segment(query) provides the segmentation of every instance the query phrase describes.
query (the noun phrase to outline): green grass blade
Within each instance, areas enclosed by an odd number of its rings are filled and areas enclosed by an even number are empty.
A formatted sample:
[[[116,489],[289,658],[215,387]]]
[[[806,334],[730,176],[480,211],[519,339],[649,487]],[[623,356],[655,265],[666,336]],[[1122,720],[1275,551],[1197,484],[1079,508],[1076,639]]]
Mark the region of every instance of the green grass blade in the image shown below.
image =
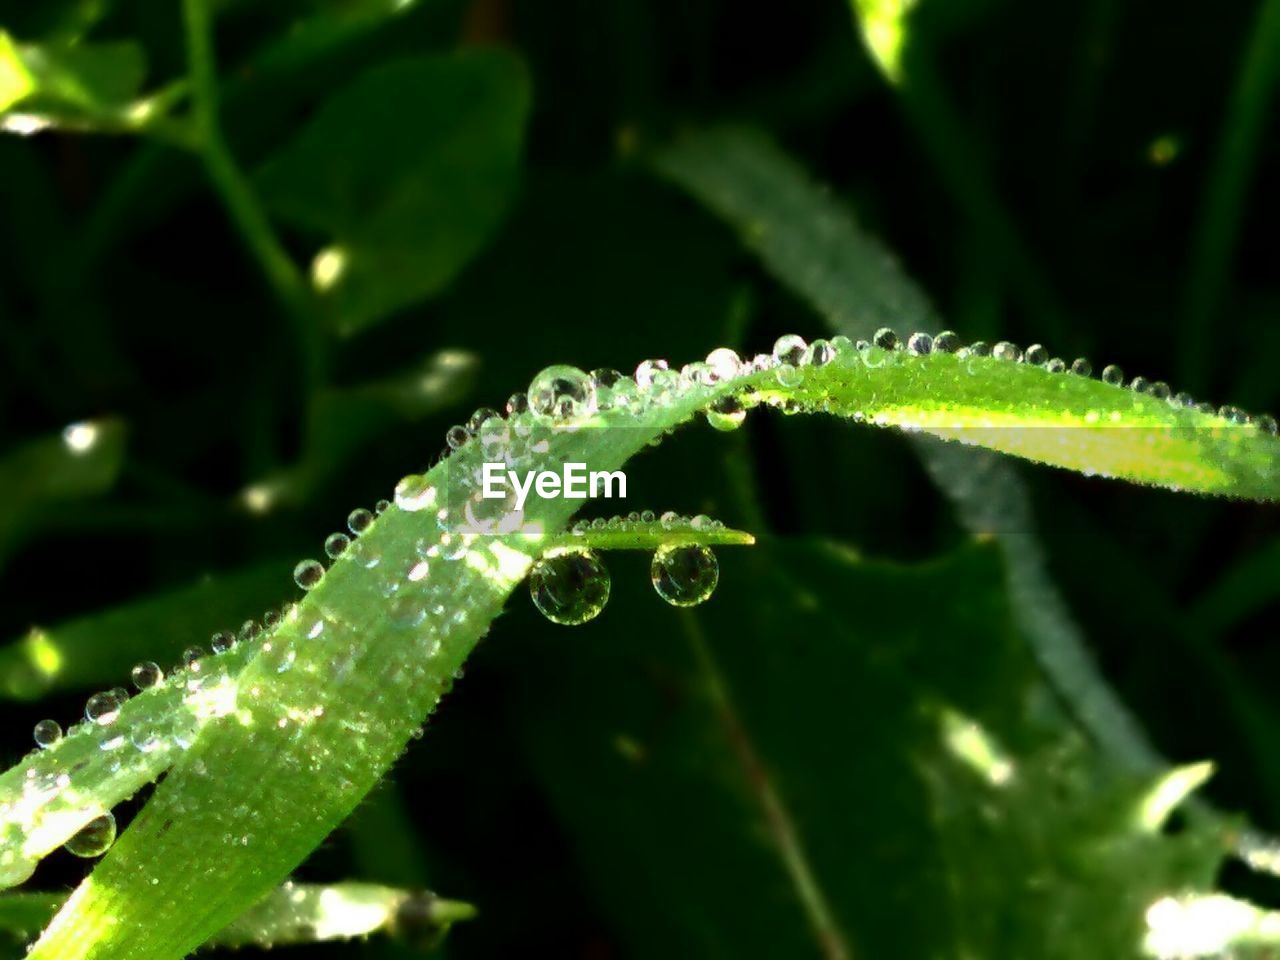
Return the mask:
[[[705,368],[663,374],[632,403],[563,427],[524,412],[462,447],[425,475],[405,478],[397,488],[397,504],[375,520],[274,628],[238,649],[201,663],[197,677],[178,677],[124,705],[117,722],[71,738],[0,777],[0,803],[23,803],[27,767],[50,777],[61,817],[51,820],[40,803],[21,806],[25,821],[7,826],[4,848],[28,857],[57,836],[59,823],[109,806],[121,765],[79,770],[65,762],[107,731],[127,737],[139,726],[175,716],[196,721],[194,741],[184,750],[165,742],[174,766],[153,797],[92,875],[77,889],[31,953],[33,960],[112,957],[145,960],[181,957],[279,884],[343,820],[394,763],[533,562],[561,533],[577,505],[573,500],[530,498],[519,527],[509,532],[463,533],[457,525],[465,515],[486,532],[485,522],[509,518],[505,502],[479,500],[481,464],[499,455],[520,470],[555,470],[572,461],[592,470],[617,470],[632,456],[697,414],[734,398],[929,432],[1066,467],[1202,492],[1280,498],[1275,462],[1280,441],[1255,427],[1231,423],[1099,382],[1005,361],[948,354],[917,355],[844,343],[824,362],[793,366],[768,359],[712,379]]]

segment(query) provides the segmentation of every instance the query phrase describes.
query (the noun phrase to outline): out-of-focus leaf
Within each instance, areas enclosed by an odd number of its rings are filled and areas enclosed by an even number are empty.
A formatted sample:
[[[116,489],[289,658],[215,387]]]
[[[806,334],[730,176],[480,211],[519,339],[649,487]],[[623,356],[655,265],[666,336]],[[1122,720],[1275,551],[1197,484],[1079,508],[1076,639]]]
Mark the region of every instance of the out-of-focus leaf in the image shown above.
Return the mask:
[[[234,573],[209,576],[192,585],[46,628],[34,627],[24,636],[0,648],[0,699],[34,700],[53,692],[124,683],[131,665],[141,660],[177,659],[182,651],[194,645],[206,645],[214,630],[235,630],[245,619],[256,619],[273,604],[278,605],[293,562],[267,564]]]
[[[69,125],[93,127],[97,122],[117,126],[140,91],[145,74],[145,60],[142,47],[132,42],[67,45],[18,44],[0,30],[0,128],[25,132],[47,126]]]
[[[92,496],[105,492],[114,484],[123,463],[125,448],[125,430],[123,424],[113,419],[71,424],[60,435],[29,441],[0,457],[0,558],[35,519],[39,511],[58,502]]]
[[[1153,782],[1117,772],[1056,712],[1010,619],[998,550],[978,545],[930,565],[908,568],[861,561],[843,549],[820,543],[767,543],[726,563],[719,594],[680,625],[652,608],[627,610],[628,592],[619,588],[601,624],[607,643],[575,631],[552,632],[516,664],[516,717],[548,795],[559,812],[628,956],[955,957],[1135,958],[1141,955],[1148,906],[1162,897],[1211,888],[1218,838],[1195,829],[1171,838],[1152,828],[1167,810],[1150,798],[1177,798],[1187,776]]]
[[[529,102],[528,80],[519,60],[499,50],[477,49],[449,55],[400,61],[376,67],[328,100],[304,130],[265,165],[257,178],[264,200],[281,218],[324,237],[327,242],[313,263],[313,279],[339,333],[355,333],[402,307],[442,289],[481,248],[498,225],[514,194]]]

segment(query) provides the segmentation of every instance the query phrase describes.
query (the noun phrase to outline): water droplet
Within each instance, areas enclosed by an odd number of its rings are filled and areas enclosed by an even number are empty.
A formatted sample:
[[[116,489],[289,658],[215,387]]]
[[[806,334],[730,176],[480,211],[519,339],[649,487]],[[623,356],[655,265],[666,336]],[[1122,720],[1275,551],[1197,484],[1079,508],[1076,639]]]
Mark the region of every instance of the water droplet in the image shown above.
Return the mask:
[[[787,387],[793,387],[798,385],[801,380],[801,373],[799,368],[788,363],[781,363],[775,369],[774,375],[780,386]]]
[[[500,414],[496,410],[486,407],[481,407],[474,412],[467,422],[466,427],[469,432],[473,434],[478,433],[481,427],[491,419],[500,418]]]
[[[113,692],[100,692],[92,695],[86,700],[84,714],[87,721],[102,725],[107,725],[113,722],[118,715],[120,703]]]
[[[742,361],[734,350],[722,347],[712,351],[706,359],[708,381],[713,384],[734,378],[742,371]]]
[[[369,528],[374,521],[374,516],[369,510],[362,508],[358,508],[351,511],[347,519],[348,528],[352,534],[358,536]]]
[[[933,338],[927,333],[922,332],[918,332],[911,335],[907,343],[907,352],[914,356],[921,356],[930,354],[933,350],[934,346]]]
[[[194,646],[184,649],[181,659],[184,665],[189,668],[195,666],[204,655],[204,650],[198,646]]]
[[[1119,386],[1123,384],[1125,377],[1122,368],[1116,365],[1108,365],[1102,370],[1101,377],[1103,382],[1113,386]]]
[[[225,652],[233,646],[235,641],[234,635],[228,631],[219,631],[212,635],[210,641],[210,647],[214,654],[219,654]]]
[[[807,347],[806,343],[803,338],[793,334],[789,334],[778,338],[773,348],[772,357],[776,364],[783,365],[797,366],[802,363]]]
[[[545,617],[555,623],[567,625],[577,625],[593,620],[604,608],[610,595],[611,579],[607,569],[592,550],[569,549],[550,553],[535,562],[529,576],[529,589],[534,604]]]
[[[943,331],[934,338],[933,345],[933,351],[936,353],[942,353],[955,354],[961,347],[961,340],[957,333],[953,331]]]
[[[259,634],[261,628],[258,623],[252,620],[246,620],[241,626],[238,632],[238,641],[245,642],[251,640]]]
[[[1043,365],[1046,370],[1051,373],[1062,373],[1066,371],[1067,367],[1065,361],[1059,358],[1052,358]]]
[[[462,447],[469,440],[471,435],[465,426],[456,425],[449,428],[446,434],[446,444],[450,450],[456,450]]]
[[[324,576],[325,571],[323,566],[317,561],[309,559],[300,562],[294,567],[293,578],[295,583],[301,590],[311,590],[320,583]]]
[[[676,377],[669,369],[667,361],[660,359],[642,361],[637,367],[634,375],[634,379],[639,391],[660,400],[668,396],[676,381]]]
[[[513,417],[528,410],[528,403],[527,394],[518,392],[511,395],[506,404],[506,410],[508,415]]]
[[[1026,349],[1023,359],[1026,363],[1039,366],[1047,363],[1050,359],[1050,355],[1047,348],[1040,344],[1033,344]]]
[[[341,555],[347,548],[350,544],[351,540],[347,535],[339,532],[335,532],[327,537],[324,543],[324,551],[327,557],[331,559],[335,559]]]
[[[645,510],[641,512],[640,517],[641,521],[645,523],[653,523],[656,516],[654,510]]]
[[[1074,360],[1070,367],[1071,373],[1083,377],[1089,377],[1092,373],[1092,365],[1088,359],[1082,357]]]
[[[1261,414],[1255,419],[1255,424],[1262,432],[1272,436],[1276,436],[1278,432],[1278,427],[1277,420],[1272,414]]]
[[[670,604],[682,607],[694,606],[707,600],[714,591],[719,579],[719,567],[717,558],[711,550],[700,544],[665,545],[657,550],[651,564],[651,579],[656,592]]]
[[[732,431],[738,427],[744,422],[746,415],[746,410],[740,401],[734,396],[729,395],[719,399],[710,405],[705,415],[708,423],[714,428],[721,431]]]
[[[821,338],[811,343],[805,352],[802,363],[808,366],[820,367],[829,364],[835,357],[835,350],[829,342]]]
[[[33,731],[33,738],[37,746],[42,749],[47,749],[53,746],[63,738],[63,731],[59,723],[51,719],[43,719],[35,724]]]
[[[880,349],[889,350],[893,350],[897,348],[899,341],[896,333],[892,328],[885,327],[876,331],[872,338],[872,344]]]
[[[150,688],[163,680],[163,672],[159,665],[151,661],[143,661],[134,666],[131,671],[131,679],[137,689],[141,691]],[[219,637],[231,638],[229,633],[215,634],[215,643]]]
[[[992,350],[989,344],[984,341],[980,340],[972,343],[966,348],[966,355],[970,357],[986,357],[991,355]]]
[[[1150,387],[1150,381],[1146,378],[1142,376],[1135,376],[1130,383],[1129,387],[1132,391],[1140,393],[1145,393],[1149,391]]]
[[[411,474],[402,478],[396,486],[394,496],[396,506],[408,512],[415,512],[434,505],[436,498],[436,489],[428,480],[425,475],[417,474]]]
[[[1019,362],[1022,358],[1022,352],[1017,346],[1011,342],[1005,341],[1000,341],[992,349],[992,355],[995,359],[1011,362]]]
[[[590,416],[596,409],[596,388],[590,376],[578,368],[566,365],[554,365],[543,370],[535,376],[528,390],[528,407],[535,415],[544,419],[571,422]]]
[[[117,828],[113,813],[107,812],[89,822],[64,844],[64,848],[73,855],[84,858],[92,858],[100,856],[106,852],[115,841]]]
[[[1176,394],[1172,399],[1172,403],[1183,408],[1194,408],[1196,404],[1194,397],[1188,392],[1183,391]]]
[[[1156,399],[1169,400],[1171,395],[1171,389],[1167,383],[1162,381],[1155,381],[1149,386],[1148,393]]]

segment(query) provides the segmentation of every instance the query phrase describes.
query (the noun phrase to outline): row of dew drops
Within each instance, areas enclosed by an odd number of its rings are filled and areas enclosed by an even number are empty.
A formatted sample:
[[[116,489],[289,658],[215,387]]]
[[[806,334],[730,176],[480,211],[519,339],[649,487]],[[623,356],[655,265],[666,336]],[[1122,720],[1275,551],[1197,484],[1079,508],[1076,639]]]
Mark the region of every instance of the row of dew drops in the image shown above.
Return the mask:
[[[661,358],[640,362],[631,378],[611,368],[588,372],[566,365],[549,366],[535,377],[527,391],[510,396],[503,415],[491,408],[480,408],[466,423],[449,428],[441,458],[475,440],[487,458],[499,459],[513,441],[529,435],[532,421],[571,426],[609,409],[641,415],[694,389],[710,387],[743,376],[772,369],[780,386],[797,386],[804,367],[820,367],[852,352],[870,367],[883,363],[883,350],[917,357],[949,353],[961,358],[986,358],[1041,367],[1050,372],[1091,377],[1092,365],[1083,358],[1067,363],[1039,344],[1023,349],[1008,341],[962,343],[956,332],[915,333],[903,340],[890,328],[882,328],[869,340],[854,341],[842,336],[808,343],[796,334],[778,338],[771,353],[745,359],[729,348],[716,349],[703,362],[688,364],[676,372]],[[573,625],[589,622],[605,608],[611,589],[611,575],[594,549],[570,544],[552,549],[534,564],[528,580],[534,606],[553,623]],[[649,578],[660,597],[675,606],[693,606],[710,598],[719,581],[719,564],[711,549],[697,543],[659,546],[652,559]],[[1159,381],[1137,376],[1126,383],[1133,391],[1275,435],[1278,421],[1271,415],[1251,415],[1235,406],[1213,407]],[[115,819],[109,811],[90,822],[64,845],[69,853],[95,858],[111,846],[116,834]],[[430,559],[456,560],[465,555],[475,535],[447,531],[423,549],[421,559],[406,575],[411,582],[425,578]],[[324,542],[324,554],[334,562],[392,503],[383,499],[371,511],[359,507],[346,518],[349,532],[332,533]],[[704,416],[718,430],[734,430],[744,422],[751,396],[727,394],[712,403]],[[404,477],[395,488],[395,505],[411,513],[435,505],[435,491],[421,474]],[[83,715],[89,724],[111,724],[129,694],[119,687],[90,696]],[[275,626],[282,614],[271,611],[259,622],[247,621],[236,634],[224,630],[214,634],[210,646],[216,655]],[[578,522],[573,533],[655,522],[650,510],[623,518]],[[309,558],[295,566],[294,581],[303,591],[316,587],[326,574],[324,564]],[[140,692],[164,680],[164,671],[152,661],[134,666],[131,679]],[[41,720],[32,731],[38,748],[47,749],[61,741],[64,731],[55,720]],[[666,528],[710,529],[718,523],[702,516],[689,520],[668,512],[658,520]],[[1125,386],[1127,377],[1117,365],[1103,368],[1099,379],[1112,386]],[[179,667],[198,672],[202,648],[188,648]],[[772,398],[768,401],[786,408],[789,402]],[[444,530],[446,510],[437,513]]]

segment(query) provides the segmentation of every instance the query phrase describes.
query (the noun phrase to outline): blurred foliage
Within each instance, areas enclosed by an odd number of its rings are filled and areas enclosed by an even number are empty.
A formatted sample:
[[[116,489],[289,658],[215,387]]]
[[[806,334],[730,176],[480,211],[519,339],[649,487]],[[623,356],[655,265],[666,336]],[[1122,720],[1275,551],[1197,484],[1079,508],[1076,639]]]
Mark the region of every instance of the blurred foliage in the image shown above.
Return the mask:
[[[651,174],[651,150],[725,119],[764,129],[880,238],[963,337],[1040,342],[1256,411],[1279,407],[1280,296],[1269,242],[1280,155],[1273,119],[1277,2],[1220,5],[994,0],[770,4],[675,0],[302,0],[216,3],[221,132],[309,294],[306,325],[291,321],[200,163],[178,5],[121,0],[0,1],[0,426],[0,636],[18,639],[3,655],[26,683],[32,636],[51,637],[67,663],[42,704],[11,709],[3,743],[10,761],[28,749],[35,720],[77,716],[86,690],[122,683],[130,659],[161,660],[291,594],[259,572],[315,552],[322,536],[437,455],[446,427],[503,400],[548,362],[627,367],[648,355],[684,362],[726,343],[754,353],[785,331],[821,335],[825,324],[701,207]],[[518,597],[426,733],[342,836],[312,857],[303,879],[433,886],[481,910],[442,950],[457,957],[836,956],[925,956],[1116,957],[1132,949],[1154,896],[1212,882],[1218,855],[1201,827],[1145,833],[1129,817],[1153,781],[1125,771],[1077,730],[1040,677],[996,555],[975,545],[899,437],[759,414],[735,437],[679,436],[629,467],[635,507],[711,513],[771,540],[725,561],[720,593],[695,615],[678,615],[651,595],[641,562],[619,557],[611,608],[574,631],[546,624]],[[1280,830],[1274,626],[1280,607],[1280,516],[1275,509],[1183,497],[1024,469],[1048,567],[1108,681],[1172,762],[1216,761],[1206,795],[1265,829]],[[977,729],[1007,753],[1015,777],[1001,788],[963,759]],[[1276,907],[1280,890],[1229,865],[1216,878],[1227,890]],[[54,890],[83,876],[81,862],[57,855],[41,865],[32,886]],[[404,944],[297,947],[315,957],[408,955]],[[808,886],[777,826],[780,804],[808,861]]]

